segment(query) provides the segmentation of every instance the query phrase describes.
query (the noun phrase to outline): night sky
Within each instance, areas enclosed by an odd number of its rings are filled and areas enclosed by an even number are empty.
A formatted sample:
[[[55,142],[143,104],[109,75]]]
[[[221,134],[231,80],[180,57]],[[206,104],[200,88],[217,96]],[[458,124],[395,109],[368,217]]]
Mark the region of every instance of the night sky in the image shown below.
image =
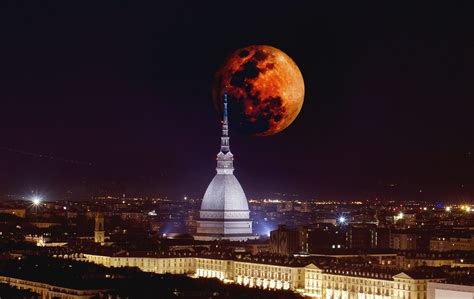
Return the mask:
[[[20,194],[34,190],[59,195],[70,190],[74,195],[105,192],[202,196],[215,171],[215,156],[219,148],[220,120],[212,105],[211,94],[213,74],[233,50],[253,44],[266,44],[281,49],[296,61],[305,79],[306,94],[302,112],[290,127],[276,136],[261,138],[247,136],[231,125],[231,147],[235,157],[236,174],[249,197],[271,195],[277,192],[329,199],[393,198],[397,199],[468,200],[474,193],[474,23],[472,2],[445,1],[439,6],[431,2],[403,5],[396,2],[380,1],[364,5],[357,1],[258,1],[188,1],[56,1],[1,1],[0,6],[0,193]]]

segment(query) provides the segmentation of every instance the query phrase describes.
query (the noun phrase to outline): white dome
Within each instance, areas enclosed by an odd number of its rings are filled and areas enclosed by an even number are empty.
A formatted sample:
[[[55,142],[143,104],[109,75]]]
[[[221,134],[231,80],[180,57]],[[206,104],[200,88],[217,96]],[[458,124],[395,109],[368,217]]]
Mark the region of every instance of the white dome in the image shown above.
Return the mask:
[[[201,211],[205,210],[210,211],[248,211],[248,203],[244,192],[236,177],[232,174],[216,174],[206,190],[201,206]]]

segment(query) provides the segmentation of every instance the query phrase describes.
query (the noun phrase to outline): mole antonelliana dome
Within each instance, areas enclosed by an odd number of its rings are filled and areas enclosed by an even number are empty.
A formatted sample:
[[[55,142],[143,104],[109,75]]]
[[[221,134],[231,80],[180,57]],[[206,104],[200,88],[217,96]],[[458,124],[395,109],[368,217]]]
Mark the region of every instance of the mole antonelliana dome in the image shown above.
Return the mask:
[[[252,234],[252,223],[246,197],[242,187],[233,173],[233,154],[230,152],[228,130],[227,103],[227,93],[224,96],[224,112],[221,143],[221,149],[217,156],[217,173],[209,185],[205,193],[202,201],[195,239],[200,240],[208,240],[225,239],[239,241],[258,238]]]
[[[236,211],[248,210],[248,205],[246,197],[242,188],[236,177],[232,174],[216,174],[206,190],[201,206],[201,210],[238,210]]]

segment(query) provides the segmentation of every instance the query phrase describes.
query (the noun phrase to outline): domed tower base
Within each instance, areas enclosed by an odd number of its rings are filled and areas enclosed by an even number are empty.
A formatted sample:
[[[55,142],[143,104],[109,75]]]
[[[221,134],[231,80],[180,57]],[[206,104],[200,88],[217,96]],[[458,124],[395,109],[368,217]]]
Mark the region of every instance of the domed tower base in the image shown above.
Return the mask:
[[[258,239],[258,236],[252,234],[252,220],[233,220],[228,221],[224,220],[208,220],[200,219],[198,221],[197,232],[194,236],[194,240],[209,241],[219,240],[240,241],[244,241],[249,240]]]
[[[194,240],[203,241],[207,241],[226,240],[236,242],[244,242],[250,240],[254,240],[259,239],[259,236],[253,235],[252,234],[246,235],[231,235],[227,234],[225,235],[221,235],[207,234],[209,235],[203,234],[195,234],[194,236]]]

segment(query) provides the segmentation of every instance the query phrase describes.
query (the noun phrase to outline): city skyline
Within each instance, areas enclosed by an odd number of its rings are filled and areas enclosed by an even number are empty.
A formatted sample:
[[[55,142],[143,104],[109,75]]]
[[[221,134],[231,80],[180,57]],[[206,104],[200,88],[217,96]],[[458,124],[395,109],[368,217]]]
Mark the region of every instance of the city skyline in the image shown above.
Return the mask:
[[[0,298],[59,299],[137,298],[360,299],[474,299],[474,123],[472,119],[474,91],[474,3],[427,3],[284,1],[199,2],[195,1],[122,1],[73,2],[69,1],[9,1],[0,4],[0,264]]]

